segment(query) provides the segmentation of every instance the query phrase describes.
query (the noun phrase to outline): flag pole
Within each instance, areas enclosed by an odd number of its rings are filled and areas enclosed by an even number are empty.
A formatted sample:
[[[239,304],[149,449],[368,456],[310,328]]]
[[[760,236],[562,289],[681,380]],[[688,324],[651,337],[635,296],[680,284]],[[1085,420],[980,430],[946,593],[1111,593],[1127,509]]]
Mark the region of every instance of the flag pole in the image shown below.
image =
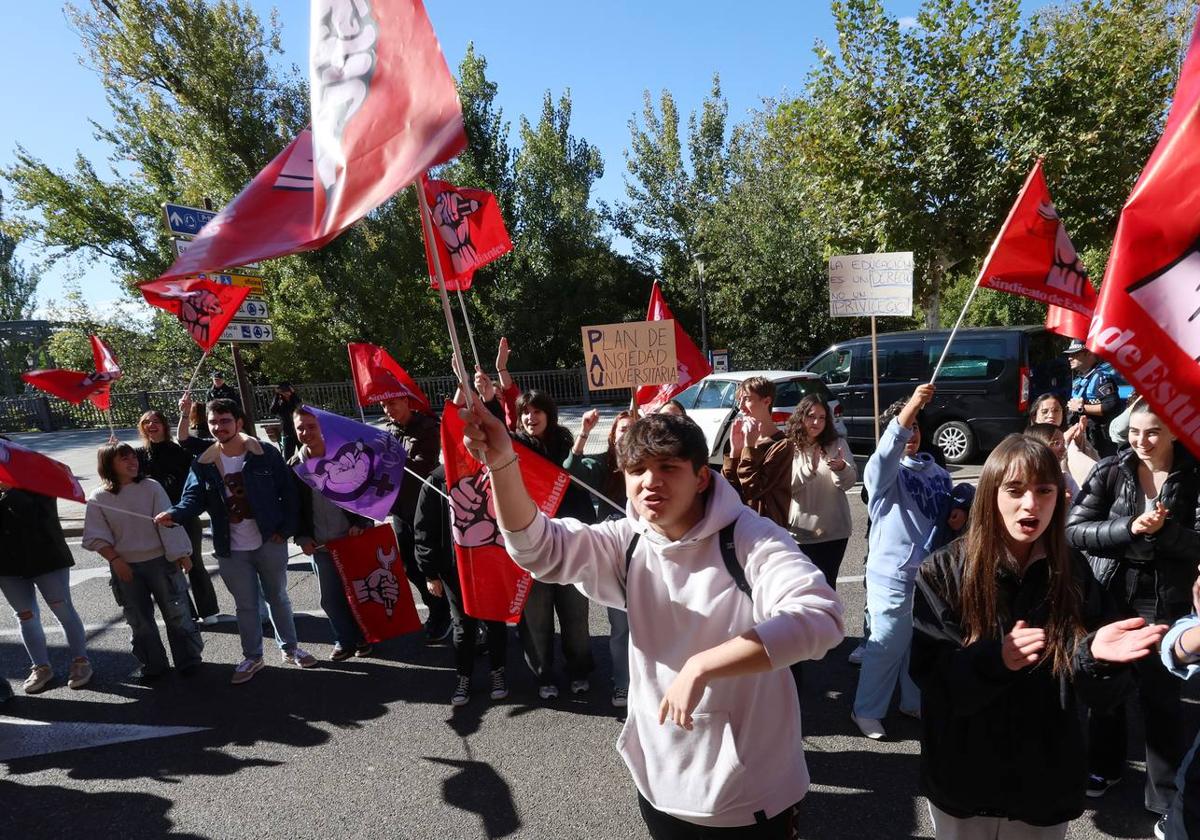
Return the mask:
[[[970,293],[947,340],[937,364],[929,381],[930,384],[934,383],[938,375],[954,339],[980,285],[979,278],[973,286]]]
[[[354,370],[353,357],[350,350],[350,346],[348,342],[347,347],[348,357],[350,361],[350,367],[352,379],[352,386],[354,390],[354,395],[355,401],[359,409],[361,421],[366,424],[364,408],[360,399],[357,385],[357,381],[354,374]]]
[[[190,395],[191,390],[198,375],[201,367],[211,351],[211,348],[204,351],[184,391],[185,395]]]
[[[113,420],[111,408],[105,410],[105,412],[110,430],[110,440],[116,440],[115,428]]]
[[[462,359],[462,354],[443,275],[440,260],[433,260],[439,293],[452,347],[453,357],[457,364],[455,374],[459,377],[467,408],[471,408],[473,404],[473,395],[469,384],[465,380],[465,366]],[[418,180],[414,187],[417,193],[423,232],[429,247],[436,254],[432,219],[422,183]]]
[[[473,354],[475,364],[476,368],[481,368],[478,351],[473,334],[472,326],[470,321],[467,306],[460,286],[456,290],[468,335]]]

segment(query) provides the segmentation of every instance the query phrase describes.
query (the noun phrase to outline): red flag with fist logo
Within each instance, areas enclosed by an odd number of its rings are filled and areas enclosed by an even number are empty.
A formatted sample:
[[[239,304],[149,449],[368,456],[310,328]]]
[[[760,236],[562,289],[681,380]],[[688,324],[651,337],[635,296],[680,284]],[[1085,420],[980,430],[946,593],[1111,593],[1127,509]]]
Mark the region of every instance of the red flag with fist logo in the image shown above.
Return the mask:
[[[422,175],[421,182],[431,214],[434,230],[432,237],[426,236],[425,248],[431,284],[437,289],[437,276],[434,251],[437,255],[448,291],[470,289],[474,271],[510,252],[513,247],[494,195],[484,190],[460,188],[444,181],[429,179]]]
[[[351,611],[367,643],[374,643],[418,630],[422,627],[399,553],[395,533],[390,525],[384,524],[366,530],[356,536],[348,536],[327,542],[326,546],[341,577]]]
[[[530,574],[515,564],[507,553],[496,519],[489,472],[463,445],[464,425],[454,404],[447,401],[442,413],[441,436],[454,544],[465,611],[474,618],[497,621],[517,621],[528,597],[532,581]],[[513,445],[519,457],[518,467],[530,496],[539,509],[552,517],[557,512],[570,481],[566,471],[515,441]]]
[[[141,284],[139,288],[147,302],[151,305],[165,310],[176,316],[194,341],[204,350],[209,350],[219,341],[226,326],[231,322],[250,291],[248,287],[236,287],[198,278],[188,278],[180,280],[157,280]]]
[[[412,409],[432,414],[432,406],[423,391],[411,377],[384,348],[368,343],[348,343],[348,351],[356,394],[360,407],[398,397],[409,397]]]
[[[95,369],[89,373],[66,369],[35,370],[22,374],[21,379],[34,387],[75,404],[80,404],[87,398],[101,411],[109,410],[111,403],[111,383],[121,378],[122,372],[110,347],[100,337],[92,335],[91,341]]]

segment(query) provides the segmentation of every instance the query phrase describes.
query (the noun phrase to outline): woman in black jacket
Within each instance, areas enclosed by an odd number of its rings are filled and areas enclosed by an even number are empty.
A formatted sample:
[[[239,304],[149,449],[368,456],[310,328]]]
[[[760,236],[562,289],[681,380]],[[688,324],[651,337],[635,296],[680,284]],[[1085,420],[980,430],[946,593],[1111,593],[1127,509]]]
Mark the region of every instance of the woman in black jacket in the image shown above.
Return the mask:
[[[1139,615],[1148,622],[1170,624],[1191,612],[1191,589],[1200,552],[1200,469],[1193,458],[1143,400],[1131,407],[1128,438],[1130,447],[1098,462],[1085,482],[1067,521],[1067,538],[1072,546],[1086,553],[1095,576],[1127,615]],[[1156,658],[1138,663],[1138,685],[1145,728],[1147,776],[1144,807],[1158,814],[1165,814],[1176,792],[1175,775],[1185,750],[1180,701],[1180,681],[1173,678]],[[1108,715],[1093,714],[1089,722],[1090,796],[1098,797],[1119,780],[1126,758],[1125,710],[1123,706]]]
[[[534,581],[519,626],[526,662],[539,681],[539,697],[544,700],[554,699],[560,694],[554,678],[554,614],[558,616],[571,693],[581,694],[591,690],[588,676],[595,666],[589,648],[588,599],[573,586]],[[524,393],[517,400],[518,428],[515,438],[558,466],[564,466],[571,455],[574,439],[570,432],[558,423],[558,409],[553,399],[544,391],[532,390]],[[555,517],[571,518],[590,524],[596,522],[596,514],[589,493],[577,484],[570,483]]]
[[[278,418],[280,425],[280,440],[284,461],[291,459],[299,445],[293,417],[293,413],[303,403],[300,396],[288,382],[281,382],[276,388],[275,395],[268,411]]]
[[[1082,814],[1086,779],[1083,744],[1077,721],[1076,696],[1088,705],[1108,706],[1118,702],[1132,687],[1132,671],[1121,664],[1148,656],[1167,629],[1135,618],[1108,623],[1114,612],[1080,558],[1068,549],[1064,536],[1065,502],[1061,469],[1054,455],[1041,442],[1011,434],[993,451],[983,467],[966,536],[930,556],[919,570],[914,605],[914,636],[910,672],[922,691],[921,781],[938,837],[1063,838],[1069,821]]]
[[[156,410],[144,412],[138,422],[138,433],[142,443],[136,450],[142,474],[155,480],[163,487],[172,504],[178,504],[193,461],[193,455],[171,438],[164,414]],[[198,517],[193,517],[185,527],[192,546],[191,565],[188,576],[193,603],[191,604],[193,616],[204,625],[216,625],[219,611],[218,601],[211,578],[203,562],[202,547],[202,527]]]

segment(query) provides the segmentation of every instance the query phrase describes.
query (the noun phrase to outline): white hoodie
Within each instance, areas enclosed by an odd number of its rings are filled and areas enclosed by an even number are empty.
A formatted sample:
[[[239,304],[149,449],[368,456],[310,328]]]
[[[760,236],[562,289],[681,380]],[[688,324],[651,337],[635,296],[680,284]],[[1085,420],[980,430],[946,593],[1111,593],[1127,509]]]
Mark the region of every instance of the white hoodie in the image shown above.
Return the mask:
[[[553,520],[540,513],[525,531],[503,533],[509,555],[541,581],[576,584],[591,600],[628,611],[630,631],[630,681],[627,719],[617,745],[640,792],[656,809],[695,824],[717,827],[753,825],[760,810],[769,819],[801,800],[810,780],[803,753],[799,704],[789,665],[801,660],[818,659],[843,639],[842,604],[819,571],[803,554],[785,530],[747,508],[727,481],[714,473],[703,519],[677,542],[666,539],[637,517],[630,504],[627,519],[587,526],[573,519]],[[690,657],[751,629],[756,630],[773,665],[770,672],[711,680],[695,709],[693,731],[658,722],[658,709],[665,692]],[[754,601],[739,590],[723,563],[718,543],[718,531],[736,519],[735,550],[743,564]],[[626,581],[626,552],[635,532],[641,535]]]

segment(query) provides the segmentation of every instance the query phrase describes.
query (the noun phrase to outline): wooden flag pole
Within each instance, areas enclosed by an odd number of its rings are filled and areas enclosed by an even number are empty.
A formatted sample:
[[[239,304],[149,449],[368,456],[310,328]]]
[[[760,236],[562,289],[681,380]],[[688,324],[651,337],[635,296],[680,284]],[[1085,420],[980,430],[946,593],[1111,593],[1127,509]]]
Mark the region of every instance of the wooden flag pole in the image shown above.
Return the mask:
[[[347,344],[347,351],[350,362],[351,374],[354,391],[355,401],[359,409],[360,414],[360,418],[365,425],[366,422],[364,408],[361,402],[358,391],[357,382],[354,373],[353,357],[351,353],[349,344]]]
[[[456,289],[456,290],[472,350],[476,368],[481,368],[479,355],[475,341],[466,303],[461,288]]]
[[[872,315],[871,320],[872,371],[873,375],[874,428],[876,444],[878,445],[880,438],[880,413],[878,363],[877,340],[876,316]]]
[[[205,350],[202,355],[200,360],[195,369],[184,391],[185,395],[190,395],[192,388],[202,366],[209,354],[211,350]]]
[[[442,306],[452,346],[453,357],[456,363],[455,374],[459,379],[468,410],[473,406],[473,396],[470,384],[464,380],[465,370],[459,341],[439,259],[434,258],[433,262]],[[418,198],[423,232],[431,252],[437,254],[431,214],[424,191],[419,181],[414,185]]]

